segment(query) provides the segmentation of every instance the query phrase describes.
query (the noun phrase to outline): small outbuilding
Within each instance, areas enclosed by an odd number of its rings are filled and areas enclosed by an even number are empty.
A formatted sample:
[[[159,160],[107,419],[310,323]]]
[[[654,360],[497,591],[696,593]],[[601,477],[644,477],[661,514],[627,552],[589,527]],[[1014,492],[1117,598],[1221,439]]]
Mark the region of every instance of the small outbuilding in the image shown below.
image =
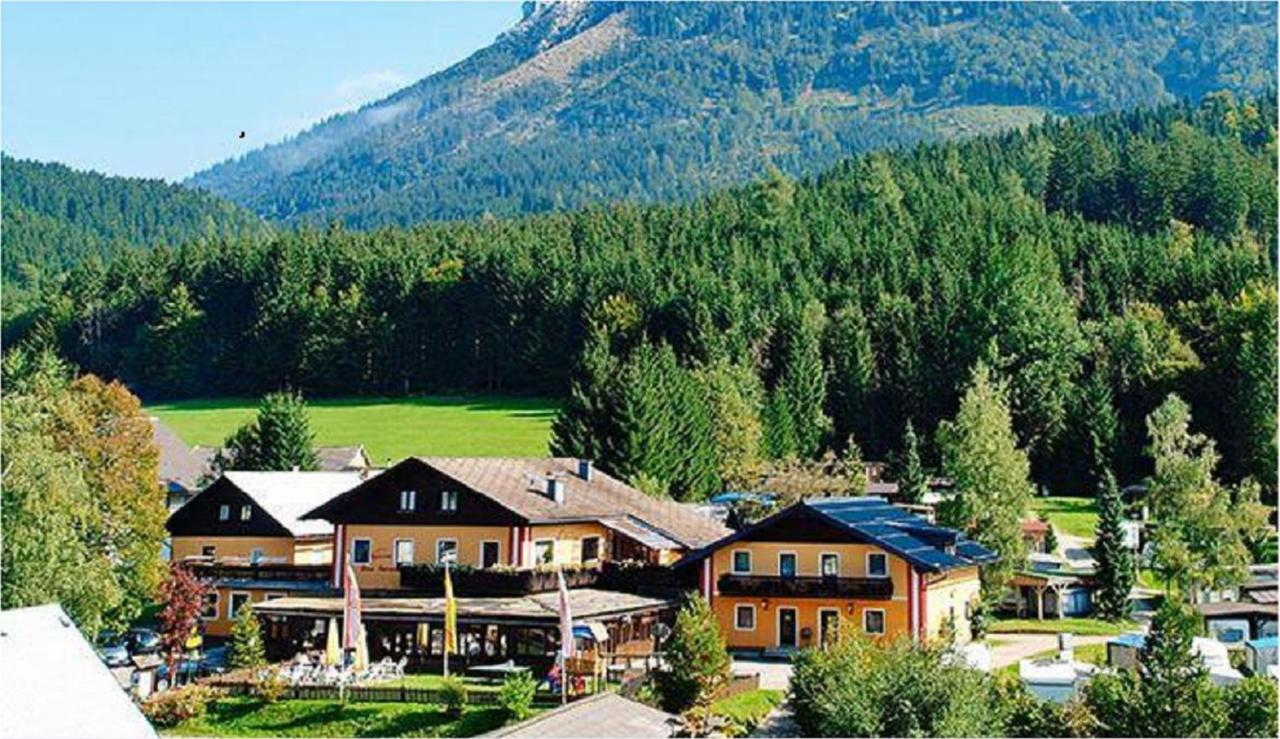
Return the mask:
[[[0,672],[0,736],[53,738],[64,737],[142,738],[155,739],[156,732],[60,606],[49,604],[0,612],[0,654],[4,667]]]

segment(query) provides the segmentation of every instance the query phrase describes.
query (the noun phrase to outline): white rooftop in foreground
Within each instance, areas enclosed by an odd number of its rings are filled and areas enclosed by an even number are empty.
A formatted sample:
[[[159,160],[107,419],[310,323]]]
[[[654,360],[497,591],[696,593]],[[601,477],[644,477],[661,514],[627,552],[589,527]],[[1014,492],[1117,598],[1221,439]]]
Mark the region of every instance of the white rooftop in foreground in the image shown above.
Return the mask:
[[[157,737],[154,730],[75,626],[57,604],[0,611],[0,736],[7,738],[26,737],[53,738],[90,736],[108,738]]]

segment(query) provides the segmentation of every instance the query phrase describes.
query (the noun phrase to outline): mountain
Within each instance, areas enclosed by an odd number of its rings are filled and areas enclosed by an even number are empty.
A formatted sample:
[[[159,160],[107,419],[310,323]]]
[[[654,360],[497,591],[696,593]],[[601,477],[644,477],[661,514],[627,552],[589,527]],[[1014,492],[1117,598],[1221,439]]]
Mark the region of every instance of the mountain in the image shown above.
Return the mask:
[[[1273,4],[1077,3],[857,3],[558,3],[526,4],[524,20],[468,59],[360,110],[331,118],[292,138],[196,174],[189,184],[223,195],[269,219],[293,221],[340,219],[351,226],[364,227],[479,215],[542,211],[616,199],[645,201],[680,199],[757,176],[769,163],[790,174],[814,173],[859,150],[1021,126],[1050,113],[1071,114],[1145,106],[1177,98],[1198,99],[1211,90],[1264,93],[1275,88],[1276,10]]]
[[[239,237],[266,233],[269,227],[253,213],[211,194],[156,180],[116,177],[71,169],[65,165],[17,159],[4,155],[1,162],[3,249],[0,259],[0,276],[10,285],[28,284],[55,275],[93,254],[104,258],[119,250],[146,248],[160,244],[177,244],[199,238]]]

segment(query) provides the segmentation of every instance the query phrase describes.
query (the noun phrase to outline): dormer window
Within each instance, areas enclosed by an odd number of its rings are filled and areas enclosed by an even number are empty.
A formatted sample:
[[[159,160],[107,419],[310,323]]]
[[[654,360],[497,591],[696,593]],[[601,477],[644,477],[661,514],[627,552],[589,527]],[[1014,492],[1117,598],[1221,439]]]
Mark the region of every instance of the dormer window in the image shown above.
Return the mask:
[[[442,491],[440,499],[440,512],[457,512],[458,495],[457,491]]]
[[[222,504],[219,506],[218,519],[220,521],[230,521],[230,506],[227,504]]]
[[[416,491],[412,490],[404,490],[400,492],[399,510],[402,512],[408,512],[416,510]]]
[[[867,558],[867,577],[887,577],[889,573],[888,568],[887,555],[883,553],[868,553]]]
[[[249,521],[251,517],[252,511],[252,506],[246,504],[241,507],[240,512],[240,521]]]

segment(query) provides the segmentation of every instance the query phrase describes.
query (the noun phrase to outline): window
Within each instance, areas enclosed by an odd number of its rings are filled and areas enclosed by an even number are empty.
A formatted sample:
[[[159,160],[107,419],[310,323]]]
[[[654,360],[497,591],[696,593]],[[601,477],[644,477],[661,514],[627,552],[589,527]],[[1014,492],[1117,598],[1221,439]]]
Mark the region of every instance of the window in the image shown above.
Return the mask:
[[[240,608],[244,605],[250,602],[250,594],[246,592],[233,592],[231,594],[226,617],[230,620],[234,619]]]
[[[543,565],[552,564],[554,560],[554,540],[538,540],[534,542],[534,565]]]
[[[212,545],[202,545],[201,555],[202,557],[213,558],[216,556],[216,546]]]
[[[481,544],[481,568],[489,568],[498,565],[500,560],[500,543],[497,541],[483,541]]]
[[[887,555],[883,553],[869,553],[867,556],[867,575],[870,577],[888,577],[888,570]]]
[[[751,552],[747,550],[742,550],[733,552],[732,571],[736,574],[750,574],[752,567],[752,561]]]
[[[839,555],[834,553],[824,553],[820,555],[820,572],[823,577],[837,577],[840,573],[840,562]]]
[[[407,512],[416,510],[416,491],[412,490],[402,490],[400,494],[399,510],[402,512]]]
[[[440,512],[457,512],[458,496],[457,491],[442,491],[440,499]]]
[[[457,550],[458,548],[456,539],[438,539],[436,543],[436,562],[441,563],[448,562],[453,563],[457,563]]]
[[[587,537],[582,540],[581,547],[581,562],[585,563],[595,561],[599,559],[600,547],[600,537]]]
[[[217,618],[219,599],[218,592],[214,591],[205,594],[200,613],[201,619],[211,620]]]
[[[394,561],[396,566],[401,566],[412,565],[414,562],[414,541],[411,539],[398,539],[395,541],[394,556]]]
[[[230,521],[230,506],[227,504],[222,504],[219,506],[218,519],[220,521]]]
[[[885,632],[885,612],[881,609],[868,609],[863,611],[863,627],[864,633],[874,635],[883,635]]]
[[[247,504],[241,506],[240,513],[240,521],[249,521],[251,517],[252,511],[252,506]]]
[[[796,553],[779,553],[779,572],[780,576],[788,578],[796,576]]]
[[[371,564],[371,540],[367,539],[355,539],[352,541],[351,560],[353,564]]]
[[[737,605],[735,608],[735,630],[744,631],[755,631],[755,606],[751,605]]]

